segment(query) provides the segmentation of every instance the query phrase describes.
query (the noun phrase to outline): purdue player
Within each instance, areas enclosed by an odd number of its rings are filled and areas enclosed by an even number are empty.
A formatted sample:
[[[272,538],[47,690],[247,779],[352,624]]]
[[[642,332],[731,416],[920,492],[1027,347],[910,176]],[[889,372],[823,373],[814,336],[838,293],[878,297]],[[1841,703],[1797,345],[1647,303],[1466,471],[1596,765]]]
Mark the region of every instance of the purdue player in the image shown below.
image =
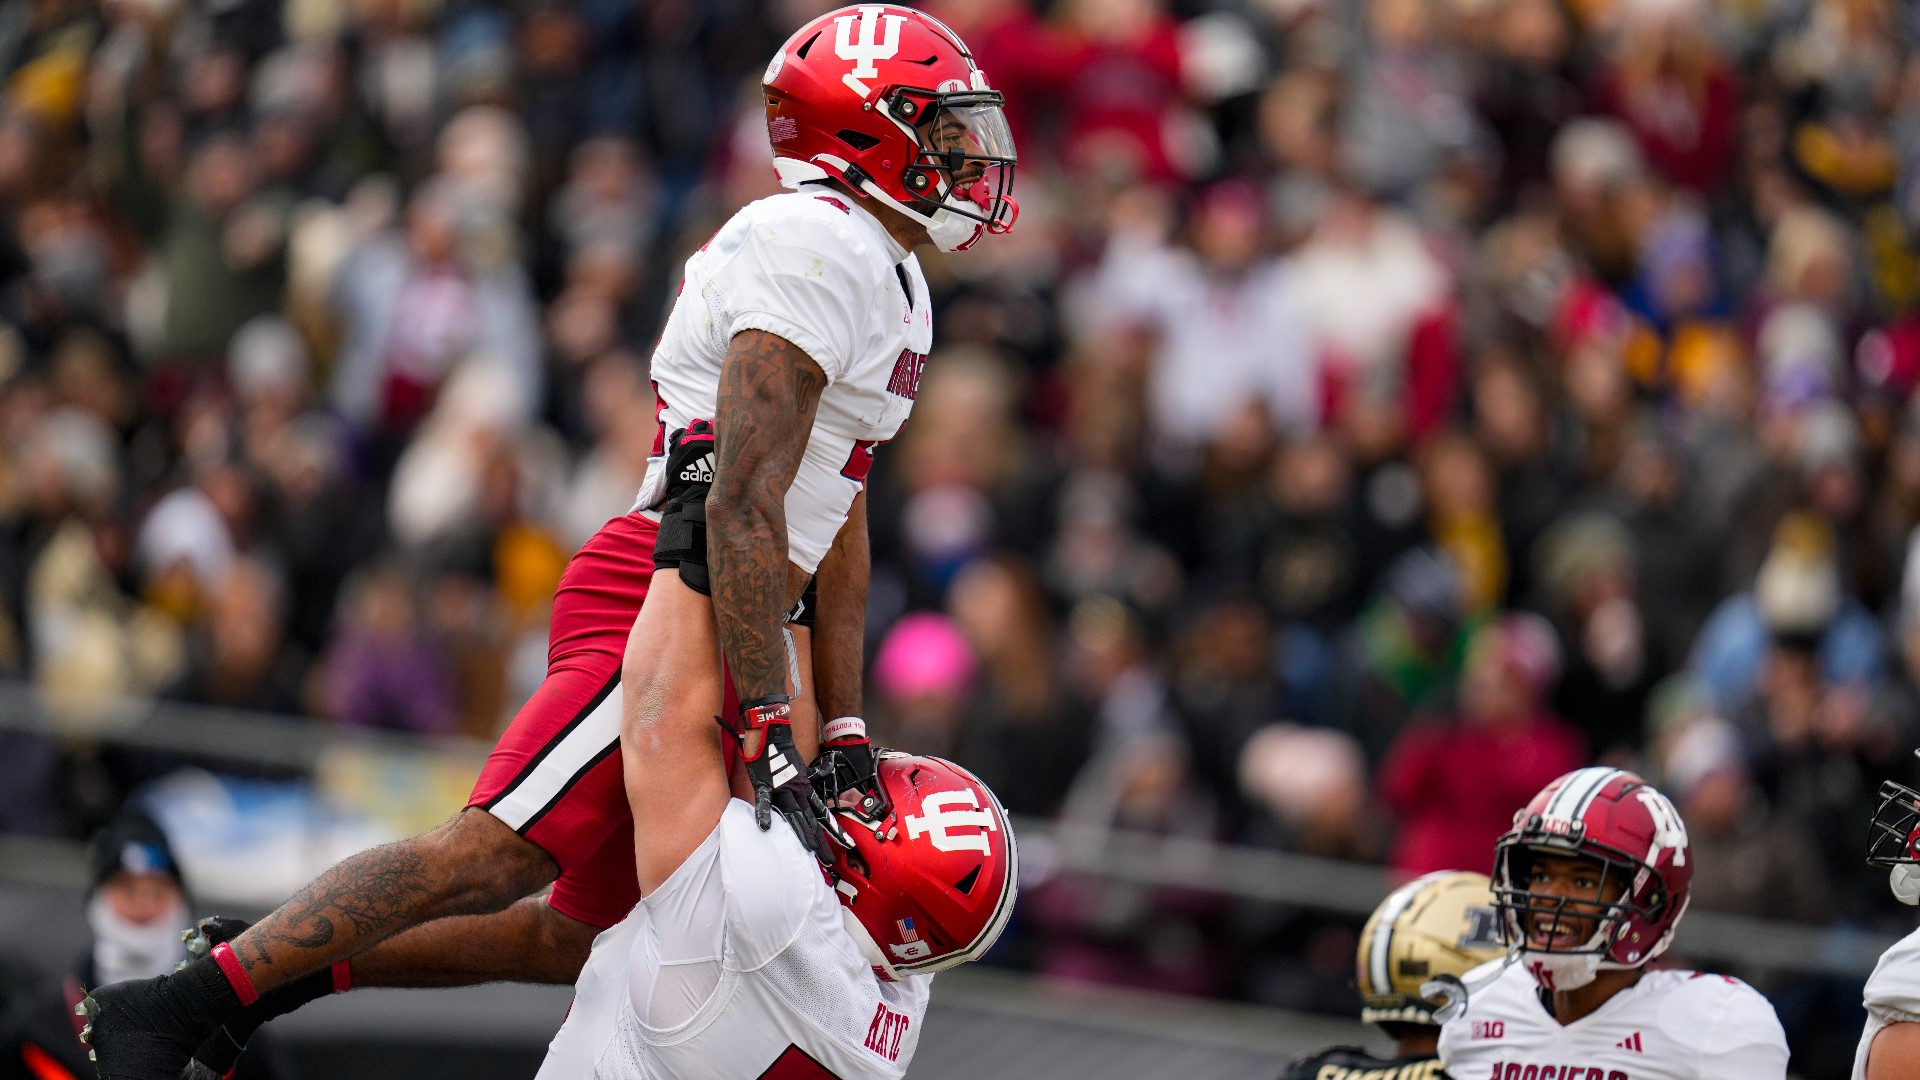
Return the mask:
[[[1915,931],[1884,952],[1865,986],[1864,1001],[1867,1016],[1852,1072],[1852,1080],[1920,1080],[1920,931]],[[1868,864],[1888,868],[1890,886],[1896,898],[1907,904],[1920,904],[1920,792],[1890,779],[1883,784],[1871,828]]]
[[[1445,1021],[1439,1044],[1440,1058],[1456,1080],[1779,1080],[1785,1076],[1788,1054],[1782,1030],[1769,1003],[1753,989],[1731,977],[1683,970],[1649,970],[1647,964],[1665,951],[1686,908],[1692,871],[1688,841],[1680,816],[1666,797],[1631,772],[1598,766],[1565,774],[1535,796],[1495,846],[1494,899],[1510,958],[1470,973],[1464,1007]]]
[[[1374,911],[1362,932],[1357,961],[1357,985],[1363,997],[1362,1019],[1396,1042],[1393,1058],[1376,1058],[1358,1047],[1338,1046],[1292,1063],[1282,1080],[1438,1080],[1446,1076],[1438,1057],[1439,1023],[1434,1019],[1435,1003],[1421,996],[1422,984],[1441,975],[1462,976],[1470,969],[1501,955],[1488,877],[1470,872],[1442,871],[1423,876],[1397,889]]]
[[[928,290],[911,249],[924,243],[955,251],[1012,226],[1014,151],[1000,104],[958,37],[932,17],[876,3],[815,18],[780,50],[765,74],[769,134],[785,193],[744,208],[689,261],[683,290],[652,360],[663,420],[647,482],[620,536],[607,536],[601,570],[576,606],[593,641],[591,663],[569,676],[563,692],[523,711],[484,772],[470,809],[433,834],[354,856],[240,937],[167,979],[104,989],[89,1004],[102,1077],[173,1080],[195,1047],[353,982],[438,986],[496,978],[570,979],[579,972],[592,925],[579,917],[633,896],[634,865],[684,859],[630,826],[645,821],[671,847],[707,834],[682,828],[690,811],[637,788],[622,766],[684,712],[724,716],[746,764],[756,826],[768,830],[778,808],[809,847],[823,852],[804,763],[817,738],[798,673],[812,670],[822,707],[843,742],[859,742],[860,631],[867,578],[863,484],[875,447],[893,436],[911,408],[932,335]],[[633,616],[664,601],[682,619],[719,626],[715,647],[686,649],[674,634],[640,635]],[[784,622],[816,570],[822,577],[814,660]],[[558,874],[553,903],[527,896]],[[723,692],[723,657],[741,704]],[[497,913],[449,924],[445,915]],[[373,981],[361,963],[378,953]]]

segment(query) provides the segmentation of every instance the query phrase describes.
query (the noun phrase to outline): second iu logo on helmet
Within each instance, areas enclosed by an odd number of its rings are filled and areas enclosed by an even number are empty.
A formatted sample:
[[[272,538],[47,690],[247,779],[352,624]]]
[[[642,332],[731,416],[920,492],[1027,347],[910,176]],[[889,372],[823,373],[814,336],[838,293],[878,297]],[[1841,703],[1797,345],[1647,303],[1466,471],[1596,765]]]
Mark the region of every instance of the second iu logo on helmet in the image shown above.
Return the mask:
[[[957,789],[935,793],[925,798],[922,803],[923,815],[907,815],[905,822],[910,840],[926,834],[930,843],[943,852],[972,850],[988,856],[992,854],[988,833],[998,828],[993,815],[980,807],[977,795],[972,790]],[[969,826],[978,827],[980,832],[956,834],[948,830]]]

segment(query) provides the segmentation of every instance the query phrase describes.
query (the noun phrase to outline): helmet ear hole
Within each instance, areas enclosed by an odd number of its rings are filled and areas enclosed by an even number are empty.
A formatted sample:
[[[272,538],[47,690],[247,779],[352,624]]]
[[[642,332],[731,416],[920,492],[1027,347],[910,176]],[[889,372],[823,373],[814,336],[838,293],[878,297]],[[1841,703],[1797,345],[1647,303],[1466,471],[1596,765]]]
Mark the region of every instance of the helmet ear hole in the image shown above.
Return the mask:
[[[862,855],[854,848],[849,847],[842,850],[841,857],[845,858],[853,869],[862,877],[871,879],[872,874],[871,867]]]
[[[970,895],[979,877],[980,867],[975,865],[962,879],[955,883],[955,888],[964,895]]]
[[[878,145],[880,140],[875,137],[853,129],[842,129],[836,133],[836,137],[857,152],[863,152]]]

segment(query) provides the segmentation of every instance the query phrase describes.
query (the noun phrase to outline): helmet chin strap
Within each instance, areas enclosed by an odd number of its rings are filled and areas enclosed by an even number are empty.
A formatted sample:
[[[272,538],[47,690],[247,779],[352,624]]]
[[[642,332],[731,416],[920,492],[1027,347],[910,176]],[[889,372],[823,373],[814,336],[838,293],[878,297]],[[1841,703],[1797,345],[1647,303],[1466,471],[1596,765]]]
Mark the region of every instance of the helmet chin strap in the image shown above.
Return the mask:
[[[1004,233],[1010,231],[1018,214],[1018,207],[1009,196],[1010,211],[1003,220],[990,225],[961,213],[953,213],[947,206],[960,207],[963,196],[949,190],[944,197],[946,205],[929,214],[903,204],[886,193],[870,177],[849,172],[848,162],[822,155],[816,162],[775,156],[774,162],[777,176],[783,187],[795,190],[808,181],[834,179],[850,184],[849,175],[859,175],[858,182],[853,184],[858,190],[897,211],[926,228],[930,240],[943,252],[965,251],[987,233]]]
[[[986,230],[985,224],[961,214],[953,213],[944,206],[930,215],[910,208],[890,196],[868,177],[862,180],[859,188],[868,195],[882,202],[924,226],[931,241],[944,253],[964,250],[976,242]],[[957,197],[950,192],[945,197],[949,203]]]
[[[900,982],[900,975],[874,939],[851,909],[843,904],[841,910],[843,924],[877,974],[889,982]]]
[[[1619,928],[1612,919],[1603,919],[1586,943],[1586,951],[1570,953],[1528,950],[1523,944],[1519,951],[1529,971],[1543,990],[1554,991],[1573,990],[1590,984],[1603,970],[1628,970],[1641,965],[1622,963],[1608,958],[1607,953]],[[1665,950],[1663,945],[1650,951],[1645,960],[1649,961]]]
[[[1541,989],[1549,991],[1574,990],[1592,983],[1605,964],[1599,953],[1568,953],[1534,952],[1523,949],[1524,964]]]

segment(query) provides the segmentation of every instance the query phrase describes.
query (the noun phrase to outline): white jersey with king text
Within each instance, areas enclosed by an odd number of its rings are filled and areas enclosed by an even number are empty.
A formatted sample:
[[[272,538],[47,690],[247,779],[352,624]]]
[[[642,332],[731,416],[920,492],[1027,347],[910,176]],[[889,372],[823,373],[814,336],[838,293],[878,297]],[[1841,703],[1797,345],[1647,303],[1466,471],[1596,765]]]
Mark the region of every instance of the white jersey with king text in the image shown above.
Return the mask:
[[[714,830],[662,886],[644,898],[627,919],[599,936],[578,981],[573,1005],[536,1080],[897,1080],[905,1074],[919,1038],[933,976],[908,976],[894,983],[880,979],[843,923],[842,907],[814,861],[781,816],[767,833],[758,828],[750,805],[732,799]]]
[[[1901,1022],[1920,1023],[1920,929],[1893,945],[1882,955],[1865,987],[1864,1000],[1867,1016],[1852,1074],[1853,1080],[1865,1080],[1869,1052],[1875,1037],[1884,1027]]]
[[[1455,1080],[1784,1080],[1789,1056],[1783,1032],[1771,1005],[1759,993],[1739,980],[1719,975],[1680,970],[1648,970],[1636,984],[1614,995],[1592,1014],[1564,1026],[1552,1017],[1541,1002],[1535,981],[1522,965],[1514,964],[1488,985],[1470,994],[1465,1009],[1441,1029],[1439,1057]],[[1485,967],[1467,976],[1484,975]]]
[[[685,427],[696,418],[714,418],[722,364],[734,335],[756,329],[776,334],[803,350],[823,371],[829,384],[822,394],[804,456],[785,501],[790,560],[811,573],[832,543],[871,466],[873,447],[892,439],[910,412],[933,335],[928,289],[916,258],[892,239],[877,219],[845,196],[821,187],[764,198],[740,210],[687,262],[684,281],[650,364],[664,433]],[[658,444],[634,508],[653,509],[665,496],[664,442]]]

